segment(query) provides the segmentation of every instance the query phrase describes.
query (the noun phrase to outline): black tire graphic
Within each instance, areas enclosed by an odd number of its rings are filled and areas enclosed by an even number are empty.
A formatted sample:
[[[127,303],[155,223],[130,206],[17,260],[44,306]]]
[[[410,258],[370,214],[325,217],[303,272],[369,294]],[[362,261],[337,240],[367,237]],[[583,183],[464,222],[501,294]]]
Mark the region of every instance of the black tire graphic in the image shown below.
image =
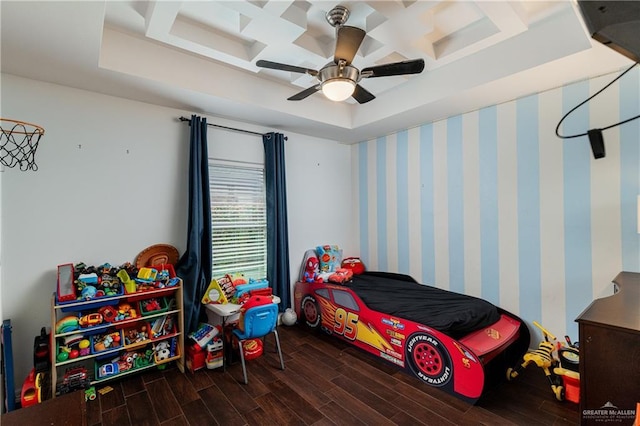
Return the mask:
[[[417,333],[409,337],[406,346],[406,360],[414,375],[426,383],[432,386],[439,387],[443,386],[451,380],[453,373],[450,358],[446,350],[440,341],[429,334],[423,333]]]
[[[301,309],[302,315],[307,326],[313,329],[317,329],[320,325],[321,321],[321,315],[318,303],[313,296],[308,295],[303,298],[301,305]]]

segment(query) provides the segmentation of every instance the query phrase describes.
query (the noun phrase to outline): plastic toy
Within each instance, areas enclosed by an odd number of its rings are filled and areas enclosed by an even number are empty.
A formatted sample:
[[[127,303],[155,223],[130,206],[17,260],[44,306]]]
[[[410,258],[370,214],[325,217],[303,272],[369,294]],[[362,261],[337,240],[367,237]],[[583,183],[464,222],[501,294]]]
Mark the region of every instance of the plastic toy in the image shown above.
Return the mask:
[[[180,281],[180,279],[176,277],[169,279],[166,284],[167,287],[172,287],[178,285]]]
[[[93,313],[82,316],[78,321],[79,325],[82,327],[87,327],[95,325],[101,324],[103,320],[103,316],[99,313]]]
[[[76,292],[75,287],[73,282],[74,272],[73,264],[58,265],[57,297],[60,302],[75,300],[76,298]]]
[[[578,342],[572,343],[568,335],[564,337],[568,345],[558,348],[558,357],[560,362],[560,366],[553,369],[553,372],[557,375],[562,378],[566,400],[575,403],[580,403],[580,385],[579,362],[579,355]]]
[[[141,307],[143,311],[148,313],[161,310],[162,308],[161,304],[160,303],[157,299],[153,298],[141,302]]]
[[[248,283],[237,286],[235,288],[234,298],[241,300],[246,295],[256,290],[265,289],[269,288],[269,284],[268,280],[264,279],[258,280],[250,279]]]
[[[129,345],[143,341],[149,338],[146,325],[143,325],[138,328],[133,328],[126,331],[125,336],[125,345]]]
[[[108,363],[110,364],[105,364],[99,367],[98,372],[99,379],[100,378],[102,378],[110,376],[118,373],[119,371],[118,365],[115,363]]]
[[[57,321],[55,328],[57,334],[67,333],[76,330],[80,328],[79,322],[79,318],[75,316],[66,316]]]
[[[223,366],[223,354],[222,350],[221,350],[223,346],[222,339],[215,337],[207,346],[207,354],[205,360],[206,367],[209,369],[214,369]]]
[[[136,310],[132,308],[130,304],[126,302],[121,302],[118,306],[116,313],[115,321],[121,321],[136,318],[137,316]]]
[[[96,390],[94,386],[88,387],[90,388],[85,389],[85,401],[92,401],[96,399],[97,397],[97,395]]]
[[[328,279],[330,282],[339,283],[341,284],[348,281],[352,278],[353,274],[352,270],[351,269],[343,268],[338,268],[335,272],[330,275]]]
[[[91,299],[96,297],[98,291],[95,287],[91,285],[87,285],[82,289],[81,294],[81,298],[87,300]]]
[[[42,327],[40,335],[34,339],[34,365],[36,373],[48,371],[50,363],[49,346],[49,336],[46,331],[46,327]]]
[[[527,352],[523,357],[523,362],[515,368],[508,368],[506,373],[507,375],[507,380],[511,380],[517,377],[522,369],[533,363],[544,370],[545,375],[549,381],[552,391],[559,402],[565,400],[565,391],[563,386],[558,383],[558,378],[552,371],[558,362],[553,355],[556,345],[550,341],[555,341],[556,337],[534,320],[533,324],[539,328],[544,333],[544,340],[539,343],[538,349]]]
[[[137,288],[135,280],[131,279],[128,273],[125,269],[120,269],[122,270],[118,271],[117,276],[124,285],[127,293],[135,293],[137,290]]]
[[[158,272],[156,269],[152,268],[148,268],[144,267],[145,268],[140,268],[136,280],[145,283],[151,283],[155,281]]]
[[[199,348],[205,348],[208,343],[220,332],[217,327],[206,323],[200,323],[197,330],[189,334],[188,337],[196,343]]]
[[[30,371],[30,372],[23,384],[21,394],[21,407],[23,408],[31,406],[40,403],[42,400],[41,387],[42,389],[42,373],[36,373],[35,368]]]
[[[100,334],[93,337],[93,348],[94,352],[98,352],[119,347],[121,344],[121,339],[120,332],[113,332],[105,334]]]
[[[116,309],[111,306],[107,305],[100,308],[98,311],[102,316],[104,321],[108,322],[112,322],[115,321],[117,316],[118,312]]]
[[[62,383],[57,386],[57,394],[65,394],[78,389],[84,389],[88,387],[90,383],[86,368],[82,367],[78,367],[72,368],[66,370]]]
[[[228,300],[235,294],[235,288],[228,276],[217,279],[212,279],[201,301],[204,304],[215,303],[224,304],[228,303]]]
[[[251,360],[257,358],[262,355],[263,351],[263,343],[261,339],[257,338],[258,339],[249,339],[242,342],[243,347],[242,347],[244,355],[244,360]]]
[[[232,275],[228,275],[229,278],[234,286],[237,287],[237,286],[247,284],[248,282],[244,276],[244,275],[240,273],[237,273]]]
[[[155,339],[167,335],[175,333],[175,318],[172,316],[165,316],[152,320],[151,325],[151,337]]]
[[[85,356],[90,354],[90,341],[87,339],[82,339],[78,344],[79,351],[79,355],[81,356]]]
[[[92,273],[80,274],[78,277],[78,281],[79,281],[87,285],[97,285],[98,283],[98,275],[94,272]]]

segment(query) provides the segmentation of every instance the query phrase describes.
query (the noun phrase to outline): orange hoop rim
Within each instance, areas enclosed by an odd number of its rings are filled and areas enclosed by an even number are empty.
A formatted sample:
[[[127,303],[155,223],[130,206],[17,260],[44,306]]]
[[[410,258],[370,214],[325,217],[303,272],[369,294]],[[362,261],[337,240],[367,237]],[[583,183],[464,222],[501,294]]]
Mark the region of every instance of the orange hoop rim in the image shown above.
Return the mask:
[[[25,131],[11,130],[11,133],[22,134],[27,134],[31,135],[37,133],[41,136],[46,132],[43,127],[36,124],[31,123],[19,120],[10,119],[6,118],[0,118],[0,129],[5,130],[2,127],[2,122],[7,122],[14,123],[14,125],[30,126],[36,129],[32,132],[27,132],[25,126]]]

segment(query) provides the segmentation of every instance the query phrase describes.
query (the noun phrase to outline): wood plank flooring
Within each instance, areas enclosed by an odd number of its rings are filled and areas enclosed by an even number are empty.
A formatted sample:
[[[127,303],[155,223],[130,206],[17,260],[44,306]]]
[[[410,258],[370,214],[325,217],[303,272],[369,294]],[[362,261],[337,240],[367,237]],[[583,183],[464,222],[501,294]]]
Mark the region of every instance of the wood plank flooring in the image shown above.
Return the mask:
[[[284,327],[279,328],[286,370],[280,370],[273,338],[268,338],[267,351],[262,357],[248,362],[249,385],[242,384],[242,369],[240,363],[235,363],[224,372],[220,369],[181,374],[175,367],[130,376],[109,384],[114,390],[87,403],[88,426],[161,425],[165,426],[190,425],[425,425],[575,425],[579,423],[578,406],[572,403],[556,401],[542,371],[531,366],[512,382],[501,382],[489,389],[477,404],[471,405],[420,382],[415,378],[329,336],[308,332],[304,327]]]

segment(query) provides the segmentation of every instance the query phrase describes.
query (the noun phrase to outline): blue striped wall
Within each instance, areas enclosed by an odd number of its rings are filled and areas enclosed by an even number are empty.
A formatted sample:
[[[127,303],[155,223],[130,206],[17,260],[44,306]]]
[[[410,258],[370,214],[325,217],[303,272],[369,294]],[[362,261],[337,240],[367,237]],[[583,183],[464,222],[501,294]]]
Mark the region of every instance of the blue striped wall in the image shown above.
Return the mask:
[[[615,73],[468,113],[357,144],[353,147],[360,253],[368,269],[407,273],[427,284],[484,298],[519,315],[530,324],[535,320],[542,323],[556,335],[567,334],[577,340],[577,325],[574,320],[593,299],[611,294],[611,279],[621,270],[640,272],[640,237],[636,230],[636,200],[640,192],[640,119],[604,132],[607,156],[594,161],[587,136],[562,140],[555,136],[555,127],[564,114],[615,77]],[[571,114],[560,128],[562,134],[582,133],[591,128],[602,128],[640,113],[640,71],[636,68],[594,99]]]

